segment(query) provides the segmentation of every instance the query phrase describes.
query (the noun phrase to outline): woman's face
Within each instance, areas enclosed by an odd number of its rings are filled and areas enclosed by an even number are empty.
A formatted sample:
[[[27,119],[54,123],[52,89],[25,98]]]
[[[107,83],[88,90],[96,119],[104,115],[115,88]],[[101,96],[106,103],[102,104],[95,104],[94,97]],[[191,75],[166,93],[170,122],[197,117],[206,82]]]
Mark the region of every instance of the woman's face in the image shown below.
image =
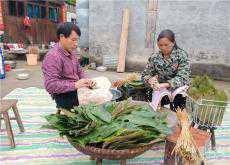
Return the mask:
[[[158,46],[161,51],[162,51],[164,55],[169,55],[170,54],[172,49],[174,46],[174,42],[172,42],[167,38],[161,38],[158,42]]]

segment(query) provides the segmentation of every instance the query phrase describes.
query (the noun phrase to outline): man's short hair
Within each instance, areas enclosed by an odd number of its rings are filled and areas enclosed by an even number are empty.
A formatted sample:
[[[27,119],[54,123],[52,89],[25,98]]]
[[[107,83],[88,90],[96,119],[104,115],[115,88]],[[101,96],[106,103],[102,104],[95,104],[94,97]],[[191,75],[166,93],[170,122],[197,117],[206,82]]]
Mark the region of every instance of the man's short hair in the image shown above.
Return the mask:
[[[81,32],[79,27],[76,25],[70,22],[64,22],[66,23],[62,23],[58,25],[57,30],[57,36],[59,40],[60,38],[60,34],[62,34],[66,37],[65,38],[69,37],[72,31],[75,31],[79,37],[81,36]]]

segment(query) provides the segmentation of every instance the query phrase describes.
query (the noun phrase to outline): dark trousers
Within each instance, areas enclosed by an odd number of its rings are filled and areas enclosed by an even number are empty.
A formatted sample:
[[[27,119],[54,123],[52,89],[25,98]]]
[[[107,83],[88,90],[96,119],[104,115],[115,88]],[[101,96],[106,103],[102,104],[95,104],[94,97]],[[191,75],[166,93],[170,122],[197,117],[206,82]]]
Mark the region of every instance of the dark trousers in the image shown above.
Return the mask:
[[[74,107],[79,105],[77,93],[77,91],[72,91],[70,92],[58,94],[54,94],[53,97],[56,103],[56,106],[57,108],[61,108],[69,110],[73,108]]]
[[[184,97],[180,94],[179,94],[177,95],[176,95],[172,103],[170,101],[168,97],[169,96],[164,96],[161,101],[161,106],[163,106],[169,104],[170,104],[170,109],[174,111],[179,107],[179,108],[184,109],[186,105],[186,97]]]

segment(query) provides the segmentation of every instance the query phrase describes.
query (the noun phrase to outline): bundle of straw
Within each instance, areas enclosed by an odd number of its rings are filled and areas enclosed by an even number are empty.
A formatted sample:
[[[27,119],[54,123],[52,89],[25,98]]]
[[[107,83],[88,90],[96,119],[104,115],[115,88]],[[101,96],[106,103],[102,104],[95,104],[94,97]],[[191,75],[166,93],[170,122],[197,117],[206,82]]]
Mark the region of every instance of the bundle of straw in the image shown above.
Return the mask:
[[[118,80],[113,83],[112,82],[112,87],[115,88],[116,87],[120,87],[124,85],[126,83],[130,82],[134,80],[139,80],[139,75],[136,73],[131,73],[133,74],[129,74],[128,76],[121,80]]]
[[[191,135],[189,128],[190,127],[189,124],[188,115],[184,108],[183,112],[182,110],[178,108],[176,114],[178,119],[179,119],[181,126],[181,132],[178,138],[175,146],[171,154],[173,154],[175,151],[175,155],[178,155],[183,160],[185,164],[189,162],[193,162],[194,164],[198,163],[201,159],[201,155],[199,150],[192,136]]]

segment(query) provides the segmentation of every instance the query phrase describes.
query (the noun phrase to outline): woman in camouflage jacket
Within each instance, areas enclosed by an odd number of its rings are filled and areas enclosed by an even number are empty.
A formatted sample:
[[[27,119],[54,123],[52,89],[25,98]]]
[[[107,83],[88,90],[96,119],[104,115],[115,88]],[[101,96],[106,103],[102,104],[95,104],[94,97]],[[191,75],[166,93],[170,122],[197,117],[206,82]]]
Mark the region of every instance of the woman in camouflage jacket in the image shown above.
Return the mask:
[[[190,76],[191,72],[190,70],[190,66],[187,53],[183,50],[177,46],[174,33],[170,30],[163,30],[159,35],[157,39],[157,43],[160,50],[157,54],[153,54],[148,60],[148,62],[143,72],[142,73],[142,80],[148,85],[152,87],[154,91],[158,91],[162,89],[167,89],[171,91],[173,91],[180,87],[187,85],[189,85]]]

